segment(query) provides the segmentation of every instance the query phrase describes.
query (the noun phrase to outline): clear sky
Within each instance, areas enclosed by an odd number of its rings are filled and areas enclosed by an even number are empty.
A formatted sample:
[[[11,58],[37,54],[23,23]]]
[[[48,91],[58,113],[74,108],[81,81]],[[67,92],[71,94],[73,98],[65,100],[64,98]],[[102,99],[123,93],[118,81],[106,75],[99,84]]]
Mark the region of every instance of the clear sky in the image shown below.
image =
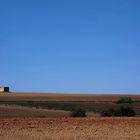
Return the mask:
[[[12,91],[30,91],[53,92],[80,93],[140,93],[140,0],[0,0],[0,86],[10,86]]]

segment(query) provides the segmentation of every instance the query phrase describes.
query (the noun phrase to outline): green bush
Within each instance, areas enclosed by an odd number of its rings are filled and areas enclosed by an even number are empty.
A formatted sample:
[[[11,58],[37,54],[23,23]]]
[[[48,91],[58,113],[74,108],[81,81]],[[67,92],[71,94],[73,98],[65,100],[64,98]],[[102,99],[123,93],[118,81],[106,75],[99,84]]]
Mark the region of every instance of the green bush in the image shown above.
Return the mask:
[[[134,101],[129,97],[121,97],[116,103],[120,104],[123,103],[133,103]]]
[[[105,110],[101,112],[101,116],[129,116],[127,117],[135,116],[136,115],[135,111],[131,108],[127,106],[128,107],[125,107],[121,106],[120,108],[116,109],[111,109]]]
[[[136,115],[135,111],[131,108],[129,107],[125,107],[121,106],[120,109],[123,117],[124,116],[129,116],[127,117],[135,116]]]
[[[101,116],[106,117],[111,116],[111,112],[108,110],[104,110],[101,112]]]
[[[81,109],[77,109],[71,112],[71,117],[87,117],[86,112],[85,110]]]
[[[112,109],[105,110],[101,112],[101,116],[122,116],[122,114],[120,110],[121,109],[114,109],[110,108]]]

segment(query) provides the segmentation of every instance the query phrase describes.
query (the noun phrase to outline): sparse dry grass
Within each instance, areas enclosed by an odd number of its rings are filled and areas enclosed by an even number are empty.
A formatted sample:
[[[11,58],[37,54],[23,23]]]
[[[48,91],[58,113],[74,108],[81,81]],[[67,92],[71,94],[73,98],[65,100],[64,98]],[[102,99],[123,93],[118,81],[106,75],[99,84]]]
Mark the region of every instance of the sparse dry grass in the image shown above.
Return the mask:
[[[140,140],[140,117],[129,118],[127,117],[113,117],[106,118],[98,117],[99,113],[87,112],[88,118],[67,118],[70,112],[63,111],[57,110],[40,109],[24,107],[10,105],[6,106],[1,104],[0,107],[0,140]],[[49,93],[45,94],[33,93],[0,93],[0,101],[6,103],[12,101],[53,101],[83,101],[88,101],[81,104],[86,103],[89,101],[93,101],[93,104],[89,103],[88,106],[94,106],[95,110],[103,106],[107,108],[106,104],[109,106],[113,106],[112,102],[118,100],[119,98],[124,96],[132,98],[134,100],[140,101],[140,95],[100,95],[92,94],[94,95],[78,94],[53,94]],[[140,105],[138,102],[133,105],[138,113],[140,110]],[[46,117],[44,118],[34,118],[36,117]],[[56,117],[58,118],[51,118]]]
[[[47,108],[52,109],[62,110],[66,110],[70,111],[77,107],[80,108],[82,108],[86,110],[94,112],[94,113],[87,115],[90,116],[99,116],[99,113],[103,110],[107,109],[108,108],[116,108],[120,105],[113,102],[116,101],[121,97],[129,97],[137,101],[130,105],[129,106],[133,108],[138,116],[139,114],[140,116],[140,95],[136,95],[130,94],[132,95],[122,94],[98,94],[64,94],[44,93],[23,93],[18,92],[20,93],[15,92],[17,93],[0,93],[0,104],[3,105],[7,104],[10,105],[19,105],[29,107],[33,107],[47,109]],[[28,110],[24,108],[25,111],[20,111],[22,110],[20,109],[19,113],[22,112],[23,115],[24,116],[26,116],[25,114],[27,114],[27,116],[27,117],[32,115],[31,114],[33,114],[36,114],[35,115],[32,116],[38,116],[36,113],[38,114],[42,114],[43,115],[38,115],[40,116],[47,116],[45,112],[45,115],[41,112],[38,110],[31,110],[31,113],[23,113],[24,112],[29,112],[29,108]],[[10,112],[10,108],[8,109],[4,109],[7,111],[0,110],[0,116],[5,116],[6,118],[6,112]],[[15,111],[12,111],[14,112],[8,116],[19,116],[16,113],[14,114]],[[56,116],[58,115],[56,115],[51,111],[52,117]],[[63,116],[61,114],[57,116]],[[11,112],[13,109],[11,107]],[[50,114],[49,117],[51,117]]]
[[[140,118],[84,118],[86,119],[81,118],[75,119],[68,118],[65,118],[61,119],[8,119],[0,120],[0,139],[3,140],[56,140],[139,140],[140,138]]]
[[[4,118],[19,117],[53,117],[51,118],[56,117],[58,118],[63,117],[68,117],[70,116],[70,112],[68,111],[59,110],[45,109],[41,109],[31,108],[11,105],[0,105],[0,118]]]
[[[115,101],[119,99],[121,97],[129,97],[133,99],[134,100],[139,100],[140,102],[140,95],[130,94],[132,95],[128,94],[63,94],[59,93],[61,94],[53,93],[32,93],[28,92],[30,93],[24,92],[26,93],[21,92],[17,93],[19,92],[14,92],[12,93],[0,93],[0,100],[11,100],[9,101],[16,100],[24,100],[41,101],[46,101],[44,100],[51,101]]]

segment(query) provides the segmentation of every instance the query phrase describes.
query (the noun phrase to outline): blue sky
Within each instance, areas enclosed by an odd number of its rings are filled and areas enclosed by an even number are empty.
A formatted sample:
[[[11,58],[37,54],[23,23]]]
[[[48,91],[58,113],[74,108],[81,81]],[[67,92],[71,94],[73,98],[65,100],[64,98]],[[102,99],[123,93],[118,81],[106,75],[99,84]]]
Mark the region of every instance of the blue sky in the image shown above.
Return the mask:
[[[140,93],[140,14],[140,0],[58,0],[26,0],[22,1],[16,0],[0,0],[0,86],[10,86],[12,91],[29,91],[52,92],[79,93]]]

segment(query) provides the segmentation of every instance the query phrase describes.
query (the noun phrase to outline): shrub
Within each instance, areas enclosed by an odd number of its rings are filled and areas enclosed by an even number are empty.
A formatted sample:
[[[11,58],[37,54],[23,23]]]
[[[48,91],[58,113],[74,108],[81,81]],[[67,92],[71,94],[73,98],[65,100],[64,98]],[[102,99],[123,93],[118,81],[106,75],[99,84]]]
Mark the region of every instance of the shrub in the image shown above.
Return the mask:
[[[129,107],[125,107],[121,106],[120,108],[116,109],[111,109],[105,110],[101,112],[101,116],[126,116],[130,117],[131,116],[135,116],[136,115],[135,111],[131,108]]]
[[[129,117],[137,115],[136,114],[134,110],[132,108],[128,107],[122,107],[124,106],[120,107],[120,109],[123,117],[124,116],[128,116]]]
[[[104,110],[101,112],[101,116],[108,117],[106,116],[111,116],[111,114],[109,110]]]
[[[134,102],[131,98],[127,97],[121,97],[116,103],[120,104],[119,103],[121,104],[122,103],[133,103]]]
[[[121,110],[119,109],[114,109],[110,108],[112,109],[105,110],[101,112],[101,116],[122,116]]]
[[[82,109],[78,109],[71,112],[71,117],[87,117],[86,112],[86,111]]]

